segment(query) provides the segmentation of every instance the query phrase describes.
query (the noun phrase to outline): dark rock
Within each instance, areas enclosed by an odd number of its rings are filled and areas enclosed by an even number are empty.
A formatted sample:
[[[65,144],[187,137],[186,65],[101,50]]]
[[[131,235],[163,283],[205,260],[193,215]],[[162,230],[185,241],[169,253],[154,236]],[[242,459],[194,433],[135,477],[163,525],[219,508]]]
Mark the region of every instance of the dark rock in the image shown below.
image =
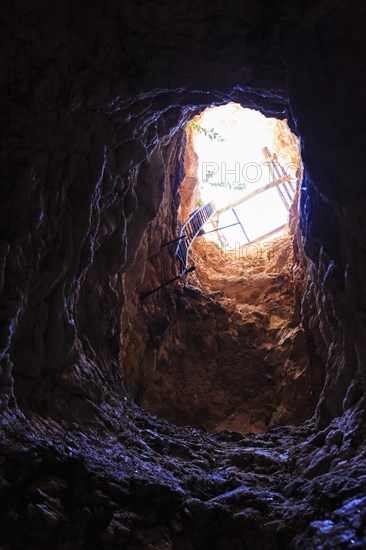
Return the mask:
[[[366,322],[364,140],[364,2],[267,2],[256,0],[250,2],[154,3],[145,0],[80,4],[75,2],[15,1],[2,7],[0,77],[1,112],[0,217],[0,547],[6,550],[145,548],[167,550],[310,548],[365,548],[365,438]],[[188,203],[182,189],[191,137],[183,131],[188,121],[208,107],[233,101],[287,121],[299,138],[304,170],[297,205],[292,208],[288,236],[275,241],[275,255],[262,255],[255,266],[243,265],[238,275],[223,265],[209,285],[210,251],[196,248],[197,271],[141,301],[140,296],[178,274],[172,248],[159,246],[176,237]],[[186,189],[194,195],[194,175],[187,172]],[[191,149],[191,167],[198,163]]]

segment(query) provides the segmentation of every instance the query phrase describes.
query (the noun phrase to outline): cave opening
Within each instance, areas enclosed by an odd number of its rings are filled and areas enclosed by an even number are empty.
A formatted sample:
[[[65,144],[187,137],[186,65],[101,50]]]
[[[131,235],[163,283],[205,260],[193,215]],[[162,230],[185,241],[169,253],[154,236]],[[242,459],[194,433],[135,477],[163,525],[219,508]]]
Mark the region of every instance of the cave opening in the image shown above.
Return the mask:
[[[298,189],[301,184],[302,168],[299,139],[291,132],[286,119],[268,118],[258,111],[231,102],[225,105],[209,107],[188,123],[187,130],[191,135],[188,141],[188,147],[194,150],[190,156],[193,160],[193,166],[186,166],[190,176],[197,179],[196,186],[190,182],[190,191],[192,195],[191,207],[199,207],[213,200],[216,210],[206,224],[203,237],[216,243],[227,253],[238,258],[253,248],[258,243],[262,243],[282,234],[298,214]]]
[[[179,205],[175,229],[160,241],[174,240],[185,221],[206,202],[214,201],[219,210],[244,197],[251,196],[251,220],[238,209],[239,228],[245,219],[253,238],[244,241],[242,228],[226,238],[224,232],[214,230],[233,221],[222,215],[213,218],[204,226],[209,238],[196,238],[189,253],[190,263],[196,270],[177,283],[163,288],[136,307],[133,321],[139,334],[138,341],[132,329],[126,332],[126,348],[123,365],[127,388],[137,404],[146,410],[177,425],[187,425],[212,431],[263,432],[283,424],[300,424],[314,413],[315,399],[313,366],[308,347],[308,339],[300,320],[300,293],[303,283],[303,272],[295,267],[294,242],[298,218],[298,194],[302,171],[299,140],[290,130],[285,119],[267,118],[258,111],[245,109],[241,105],[231,102],[222,106],[209,107],[193,118],[186,126],[184,158],[185,174],[179,181]],[[161,280],[170,278],[173,268],[175,243],[173,249],[156,247],[148,258],[142,289],[158,288]],[[232,168],[236,162],[241,166],[239,177],[250,172],[250,168],[272,168],[254,181],[234,181],[237,174]],[[213,185],[202,177],[203,170],[206,176],[225,163],[229,178],[220,185]],[[166,205],[147,234],[146,243],[153,242],[162,225],[166,226],[168,209]],[[255,198],[269,194],[262,204]],[[273,170],[274,163],[288,173]],[[254,225],[260,218],[266,225]],[[269,214],[275,211],[268,225]]]

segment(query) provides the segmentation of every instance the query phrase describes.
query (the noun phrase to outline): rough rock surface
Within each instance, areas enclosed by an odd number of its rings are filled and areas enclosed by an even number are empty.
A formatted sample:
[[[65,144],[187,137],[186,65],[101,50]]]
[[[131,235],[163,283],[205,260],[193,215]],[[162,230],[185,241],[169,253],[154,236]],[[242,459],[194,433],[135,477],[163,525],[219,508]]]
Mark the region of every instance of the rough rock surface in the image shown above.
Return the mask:
[[[210,430],[230,429],[244,433],[250,431],[262,432],[269,428],[282,424],[299,424],[312,415],[320,391],[317,373],[313,371],[319,367],[319,360],[300,323],[299,285],[295,285],[301,271],[293,268],[292,237],[289,233],[271,242],[249,248],[241,258],[223,253],[216,244],[200,238],[195,244],[189,260],[196,264],[196,272],[183,284],[167,288],[143,300],[125,334],[125,352],[123,360],[126,387],[137,403],[150,412],[180,425],[189,425]],[[164,259],[158,251],[151,266],[159,273]],[[144,284],[147,290],[151,284],[151,273],[146,271]]]
[[[2,9],[1,65],[0,310],[0,546],[5,549],[127,548],[131,549],[365,548],[365,411],[364,392],[366,345],[365,290],[365,191],[363,186],[364,124],[364,3],[334,0],[318,2],[234,2],[230,7],[222,1],[173,3],[135,2],[84,3],[16,0]],[[160,266],[153,265],[161,243],[177,231],[178,188],[184,178],[184,123],[207,106],[233,101],[288,120],[301,139],[304,176],[300,200],[300,218],[295,240],[295,258],[306,274],[300,315],[307,340],[318,357],[319,383],[324,380],[314,418],[300,427],[278,427],[265,434],[243,435],[229,430],[210,435],[192,428],[180,428],[149,415],[131,401],[121,379],[125,330],[134,317],[147,273],[152,286],[172,274],[173,261],[167,250]]]
[[[260,431],[285,423],[299,424],[311,416],[323,381],[317,372],[320,361],[314,350],[313,340],[306,335],[301,323],[300,305],[304,290],[304,270],[294,258],[292,240],[298,217],[296,195],[286,234],[280,238],[226,254],[214,243],[204,238],[197,238],[190,253],[190,264],[196,264],[196,271],[182,284],[164,289],[142,301],[125,329],[123,365],[126,387],[137,403],[152,413],[181,425],[189,425],[210,430],[231,429],[241,432]],[[185,156],[185,177],[179,190],[181,223],[188,218],[199,198],[198,158],[194,148],[194,130],[188,126]],[[166,262],[165,249],[156,248],[149,260],[142,288],[151,289],[151,281],[158,281]],[[295,137],[278,122],[273,122],[276,139],[283,147],[285,140],[291,140],[284,151],[301,173],[301,162]],[[170,202],[163,199],[164,220],[168,217]],[[158,228],[153,224],[146,237],[152,239]],[[194,120],[200,122],[201,114]]]

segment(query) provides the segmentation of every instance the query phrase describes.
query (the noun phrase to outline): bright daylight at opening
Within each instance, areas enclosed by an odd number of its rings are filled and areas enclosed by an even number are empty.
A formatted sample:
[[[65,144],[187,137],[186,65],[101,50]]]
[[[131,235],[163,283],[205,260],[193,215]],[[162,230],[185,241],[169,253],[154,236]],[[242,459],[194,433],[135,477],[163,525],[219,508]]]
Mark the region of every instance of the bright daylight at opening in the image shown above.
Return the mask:
[[[269,241],[285,230],[289,217],[289,211],[293,208],[302,171],[299,141],[289,128],[286,120],[267,118],[258,111],[243,108],[234,102],[224,106],[208,108],[188,124],[193,130],[193,146],[198,158],[198,175],[199,187],[196,203],[197,209],[213,200],[216,210],[205,226],[205,237],[219,244],[226,252],[235,251],[237,255],[251,244]]]

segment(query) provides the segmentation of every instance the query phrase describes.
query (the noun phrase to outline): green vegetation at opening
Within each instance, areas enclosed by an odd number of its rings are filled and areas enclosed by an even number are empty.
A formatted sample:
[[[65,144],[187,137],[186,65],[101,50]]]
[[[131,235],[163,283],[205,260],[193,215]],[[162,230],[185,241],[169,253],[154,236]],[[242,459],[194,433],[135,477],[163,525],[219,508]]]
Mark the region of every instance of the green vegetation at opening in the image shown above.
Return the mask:
[[[206,182],[213,187],[217,187],[228,188],[229,190],[240,191],[244,190],[247,187],[245,182],[234,183],[222,181],[214,182],[216,181],[209,181],[215,173],[214,171],[209,171],[206,175]],[[222,142],[226,139],[213,128],[209,130],[197,123],[192,120],[188,123],[194,130],[203,135],[212,141]]]
[[[193,121],[190,121],[188,124],[195,130],[198,132],[203,134],[211,140],[211,141],[216,140],[214,141],[222,142],[226,139],[222,136],[212,128],[209,130],[205,128]]]

